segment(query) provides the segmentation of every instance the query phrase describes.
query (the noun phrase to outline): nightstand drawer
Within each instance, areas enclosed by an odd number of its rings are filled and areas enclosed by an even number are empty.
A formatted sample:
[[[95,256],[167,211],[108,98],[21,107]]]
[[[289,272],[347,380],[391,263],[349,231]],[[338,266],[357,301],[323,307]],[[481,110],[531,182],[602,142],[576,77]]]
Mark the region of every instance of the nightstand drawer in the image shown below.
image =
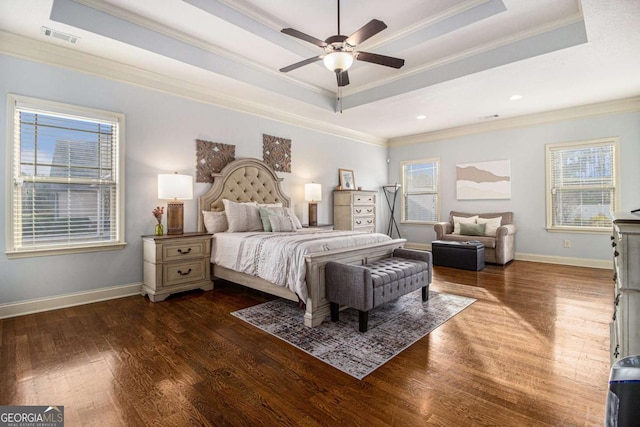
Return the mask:
[[[371,217],[355,217],[353,221],[354,229],[354,230],[358,227],[374,227],[375,225],[375,220],[373,216],[369,216]]]
[[[375,195],[368,195],[354,194],[353,197],[353,203],[356,204],[374,204],[375,202]]]
[[[208,259],[195,259],[192,261],[187,261],[176,263],[169,263],[164,265],[164,278],[162,286],[164,287],[168,287],[187,282],[190,282],[204,279],[206,276],[206,272],[208,267],[209,261]]]
[[[207,252],[207,242],[201,239],[197,240],[186,240],[174,243],[163,245],[163,252],[162,257],[165,262],[190,258],[194,258],[206,256]]]
[[[357,216],[369,216],[373,217],[375,214],[375,207],[371,206],[355,206],[353,211],[354,215],[354,217]]]

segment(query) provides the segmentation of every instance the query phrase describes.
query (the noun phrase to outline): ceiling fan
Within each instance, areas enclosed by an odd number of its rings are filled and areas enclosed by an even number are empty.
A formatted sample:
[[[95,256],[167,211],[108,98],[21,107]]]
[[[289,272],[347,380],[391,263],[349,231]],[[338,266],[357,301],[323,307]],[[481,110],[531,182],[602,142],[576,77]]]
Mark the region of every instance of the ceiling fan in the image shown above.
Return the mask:
[[[356,51],[356,46],[385,29],[387,25],[379,20],[373,19],[350,36],[340,35],[340,0],[337,1],[337,35],[330,36],[324,41],[291,28],[283,28],[281,32],[308,42],[322,48],[324,52],[319,55],[299,62],[280,69],[281,72],[288,72],[303,66],[322,60],[327,68],[336,73],[338,88],[349,84],[348,70],[353,63],[354,59],[399,69],[404,65],[404,59],[397,58],[368,52]]]

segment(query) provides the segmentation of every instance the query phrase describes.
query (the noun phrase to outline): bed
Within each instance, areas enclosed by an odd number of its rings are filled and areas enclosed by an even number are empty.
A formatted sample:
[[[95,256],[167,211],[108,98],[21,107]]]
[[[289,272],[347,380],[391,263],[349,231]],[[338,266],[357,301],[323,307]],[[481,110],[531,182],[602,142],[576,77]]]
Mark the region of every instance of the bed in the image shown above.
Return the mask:
[[[329,314],[329,303],[326,297],[324,278],[324,269],[327,262],[332,261],[361,265],[391,256],[393,249],[404,246],[406,239],[391,239],[387,237],[380,241],[365,240],[366,243],[345,247],[341,244],[321,245],[323,250],[304,253],[302,257],[304,266],[304,283],[306,290],[302,298],[289,287],[277,285],[256,275],[236,270],[229,266],[218,265],[215,261],[215,254],[217,250],[216,233],[213,237],[212,252],[212,277],[225,280],[297,302],[301,302],[305,306],[304,324],[309,327],[318,326]],[[210,190],[198,198],[199,212],[198,231],[206,232],[203,211],[224,212],[224,199],[236,202],[256,202],[260,204],[273,204],[280,203],[285,207],[290,207],[290,198],[283,193],[280,184],[282,180],[276,173],[260,160],[247,158],[237,160],[229,164],[218,174],[213,174],[214,182]],[[314,235],[314,239],[322,233],[339,235],[344,237],[355,233],[334,233],[318,231]],[[250,238],[261,233],[247,233]],[[284,237],[292,233],[282,233]],[[272,235],[281,233],[262,233]],[[226,233],[220,233],[220,239]],[[318,247],[310,244],[310,248]]]

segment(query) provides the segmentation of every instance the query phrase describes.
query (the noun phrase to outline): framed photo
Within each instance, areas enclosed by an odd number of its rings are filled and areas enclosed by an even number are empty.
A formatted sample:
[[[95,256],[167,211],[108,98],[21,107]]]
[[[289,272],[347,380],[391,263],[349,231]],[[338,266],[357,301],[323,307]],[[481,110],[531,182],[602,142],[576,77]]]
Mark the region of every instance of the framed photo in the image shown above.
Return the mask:
[[[356,188],[353,170],[339,169],[339,184],[342,190],[355,190]]]

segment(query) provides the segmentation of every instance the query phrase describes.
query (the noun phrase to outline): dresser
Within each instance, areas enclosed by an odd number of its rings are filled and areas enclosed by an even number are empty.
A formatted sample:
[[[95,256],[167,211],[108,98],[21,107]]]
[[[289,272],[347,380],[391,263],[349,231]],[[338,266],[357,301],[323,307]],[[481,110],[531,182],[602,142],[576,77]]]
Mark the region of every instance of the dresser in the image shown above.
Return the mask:
[[[140,292],[144,295],[148,295],[150,300],[154,302],[161,301],[173,293],[199,288],[206,291],[213,289],[210,273],[211,235],[206,233],[185,233],[180,235],[148,236],[143,236],[144,283]]]
[[[371,232],[375,232],[376,222],[376,204],[377,192],[373,191],[360,191],[338,190],[333,192],[333,205],[334,227],[337,230],[347,230]]]
[[[610,239],[613,251],[614,271],[613,279],[615,284],[614,299],[614,308],[613,319],[610,325],[611,364],[620,359],[632,355],[640,355],[640,216],[629,213],[621,213],[615,212],[613,226],[613,234]]]

